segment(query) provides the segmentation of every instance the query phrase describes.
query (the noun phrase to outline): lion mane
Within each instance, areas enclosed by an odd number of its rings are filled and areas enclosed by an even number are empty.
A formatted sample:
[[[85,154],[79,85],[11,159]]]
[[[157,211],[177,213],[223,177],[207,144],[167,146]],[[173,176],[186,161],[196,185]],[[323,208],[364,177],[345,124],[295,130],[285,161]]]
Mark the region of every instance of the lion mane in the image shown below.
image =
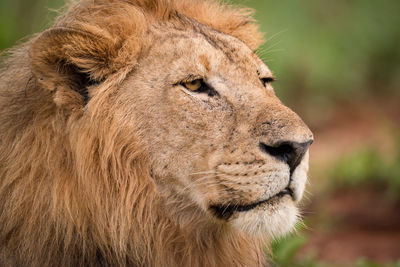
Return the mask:
[[[132,70],[138,68],[137,59],[146,52],[148,26],[155,23],[171,22],[183,27],[193,27],[192,23],[200,23],[240,39],[254,50],[263,41],[249,9],[235,7],[215,1],[196,0],[82,0],[73,2],[49,30],[35,36],[29,42],[4,52],[0,74],[0,265],[5,266],[235,266],[259,266],[266,263],[261,241],[227,229],[201,225],[186,217],[187,227],[183,230],[166,216],[170,211],[164,209],[164,201],[177,201],[173,199],[161,199],[152,178],[147,156],[142,148],[141,137],[139,132],[132,143],[132,137],[113,116],[116,103],[110,103],[113,92]],[[73,88],[90,88],[97,85],[96,100],[90,101],[91,116],[85,116],[87,93]]]

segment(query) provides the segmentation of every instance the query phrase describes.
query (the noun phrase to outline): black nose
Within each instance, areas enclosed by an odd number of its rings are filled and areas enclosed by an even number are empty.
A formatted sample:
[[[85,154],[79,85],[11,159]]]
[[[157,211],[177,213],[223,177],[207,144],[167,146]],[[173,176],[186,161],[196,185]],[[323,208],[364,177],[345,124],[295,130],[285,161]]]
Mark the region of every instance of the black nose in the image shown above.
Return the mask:
[[[283,141],[276,143],[273,147],[260,142],[260,148],[261,150],[278,159],[285,162],[289,165],[291,174],[299,164],[304,155],[309,147],[313,141],[311,140],[306,142],[302,143],[287,141]]]

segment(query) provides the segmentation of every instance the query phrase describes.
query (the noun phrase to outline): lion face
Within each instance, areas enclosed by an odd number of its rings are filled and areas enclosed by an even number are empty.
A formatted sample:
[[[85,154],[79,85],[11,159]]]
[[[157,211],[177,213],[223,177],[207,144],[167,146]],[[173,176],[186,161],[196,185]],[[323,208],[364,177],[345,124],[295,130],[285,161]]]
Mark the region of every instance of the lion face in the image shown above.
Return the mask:
[[[271,85],[273,79],[271,71],[244,43],[233,37],[200,25],[199,28],[191,31],[168,28],[167,32],[154,26],[151,31],[151,45],[145,55],[138,62],[139,68],[131,73],[117,93],[118,111],[121,121],[140,132],[142,142],[151,161],[152,175],[161,194],[178,199],[170,208],[193,206],[188,215],[198,214],[211,222],[228,224],[254,234],[266,234],[270,237],[284,233],[293,228],[297,215],[296,203],[301,199],[304,189],[308,167],[308,147],[313,140],[312,133],[298,116],[278,100]]]
[[[273,79],[271,71],[253,52],[263,39],[248,9],[213,0],[80,0],[73,1],[64,15],[60,16],[51,28],[35,36],[20,48],[13,49],[0,72],[0,204],[2,208],[0,229],[0,262],[14,266],[79,266],[83,265],[136,266],[264,266],[267,262],[263,244],[291,229],[297,218],[296,205],[302,196],[308,167],[308,148],[313,138],[310,131],[298,116],[278,100],[271,85]]]

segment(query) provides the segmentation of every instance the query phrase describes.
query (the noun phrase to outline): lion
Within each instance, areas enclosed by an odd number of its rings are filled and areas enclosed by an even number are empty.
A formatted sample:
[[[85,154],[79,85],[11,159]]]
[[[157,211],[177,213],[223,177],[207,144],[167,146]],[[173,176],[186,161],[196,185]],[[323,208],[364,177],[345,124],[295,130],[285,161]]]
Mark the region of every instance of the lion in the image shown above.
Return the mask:
[[[58,18],[52,27],[23,44],[8,51],[2,61],[0,80],[0,266],[265,266],[269,261],[263,248],[274,238],[290,231],[298,219],[298,203],[302,197],[308,170],[308,149],[313,139],[312,133],[298,115],[282,104],[272,88],[273,74],[255,53],[263,38],[249,9],[211,0],[79,0],[71,3],[65,13]]]

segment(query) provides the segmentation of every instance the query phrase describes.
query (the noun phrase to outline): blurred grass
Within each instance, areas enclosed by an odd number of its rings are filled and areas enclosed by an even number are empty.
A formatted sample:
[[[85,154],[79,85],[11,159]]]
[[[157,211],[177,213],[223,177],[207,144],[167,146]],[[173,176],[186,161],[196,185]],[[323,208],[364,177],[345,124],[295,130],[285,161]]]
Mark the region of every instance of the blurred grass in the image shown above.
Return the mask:
[[[27,35],[39,32],[50,26],[57,13],[51,10],[58,9],[64,5],[65,1],[63,0],[0,0],[0,50],[9,48],[21,40],[25,40]]]
[[[380,94],[389,94],[399,91],[400,77],[400,18],[399,14],[400,6],[400,0],[373,0],[369,1],[361,0],[341,0],[331,1],[309,0],[282,0],[278,1],[259,0],[238,2],[256,9],[256,19],[260,21],[262,30],[266,33],[266,42],[260,50],[259,54],[275,73],[279,80],[276,84],[277,93],[293,106],[312,104],[321,107],[334,103],[333,100],[350,98],[371,93]]]
[[[299,250],[307,241],[307,237],[303,234],[298,234],[299,229],[295,234],[291,234],[287,236],[273,241],[271,245],[272,250],[269,254],[270,258],[274,260],[273,261],[276,266],[283,267],[287,267],[296,265],[298,263],[295,257]]]
[[[396,154],[390,159],[384,158],[383,155],[373,148],[365,147],[342,158],[330,168],[329,177],[331,190],[338,190],[341,188],[358,187],[361,185],[381,185],[385,187],[387,191],[386,196],[393,199],[400,199],[400,136],[398,136],[395,142],[396,146],[395,150]]]
[[[312,254],[304,255],[300,258],[298,257],[298,253],[302,246],[306,244],[308,237],[303,233],[297,233],[295,234],[291,234],[283,238],[276,240],[272,243],[272,249],[271,253],[268,253],[273,261],[272,267],[400,267],[400,259],[397,261],[384,264],[376,262],[363,258],[361,258],[352,264],[334,264],[325,262],[318,260],[316,256]]]

